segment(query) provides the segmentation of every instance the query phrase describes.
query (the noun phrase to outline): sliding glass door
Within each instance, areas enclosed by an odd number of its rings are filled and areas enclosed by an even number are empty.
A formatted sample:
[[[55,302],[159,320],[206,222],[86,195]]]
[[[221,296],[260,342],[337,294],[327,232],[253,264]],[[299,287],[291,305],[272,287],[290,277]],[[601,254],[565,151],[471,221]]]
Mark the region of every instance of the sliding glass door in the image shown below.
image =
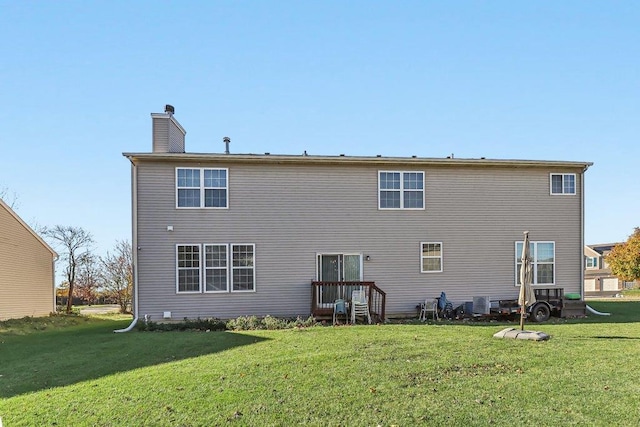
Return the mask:
[[[332,282],[355,281],[362,281],[362,254],[318,254],[317,259],[317,273],[319,281]],[[318,288],[319,290],[318,300],[321,306],[330,306],[335,300],[340,298],[347,300],[351,299],[351,291],[360,287],[348,286],[323,286]]]

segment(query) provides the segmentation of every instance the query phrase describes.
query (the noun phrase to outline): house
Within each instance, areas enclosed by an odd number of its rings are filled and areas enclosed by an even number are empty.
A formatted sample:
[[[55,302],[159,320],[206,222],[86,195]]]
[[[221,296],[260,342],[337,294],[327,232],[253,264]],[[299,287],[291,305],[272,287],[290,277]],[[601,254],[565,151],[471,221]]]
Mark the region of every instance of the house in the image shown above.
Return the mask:
[[[450,300],[464,302],[478,296],[493,298],[518,298],[519,259],[524,231],[529,231],[534,265],[534,286],[564,288],[565,292],[581,293],[583,277],[584,174],[591,162],[475,159],[326,155],[231,154],[227,137],[225,153],[190,153],[185,151],[185,131],[174,116],[174,108],[168,105],[164,113],[152,113],[152,152],[123,154],[131,162],[135,298],[134,315],[157,321],[202,317],[234,318],[241,315],[304,316],[326,314],[337,297],[349,297],[349,290],[365,286],[379,318],[416,314],[416,305],[445,291]]]
[[[0,320],[30,316],[45,316],[55,311],[54,272],[54,264],[58,254],[4,202],[0,198]]]
[[[614,246],[621,243],[607,243],[605,244],[585,245],[584,251],[585,255],[584,292],[584,296],[596,296],[606,294],[615,294],[624,289],[632,287],[636,282],[624,282],[613,275],[605,259]]]

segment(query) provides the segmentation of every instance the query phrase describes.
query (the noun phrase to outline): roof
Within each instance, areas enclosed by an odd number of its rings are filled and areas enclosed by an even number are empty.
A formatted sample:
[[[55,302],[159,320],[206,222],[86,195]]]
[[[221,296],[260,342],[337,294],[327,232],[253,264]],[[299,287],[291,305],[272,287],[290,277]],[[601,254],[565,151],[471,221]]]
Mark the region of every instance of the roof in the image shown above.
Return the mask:
[[[134,163],[141,161],[221,162],[230,163],[265,163],[288,164],[344,164],[355,165],[359,164],[368,165],[378,164],[385,165],[401,164],[405,166],[409,165],[430,166],[471,166],[536,167],[579,168],[585,170],[593,164],[592,162],[576,161],[522,160],[476,158],[421,158],[416,156],[404,157],[362,156],[349,156],[341,155],[335,156],[313,155],[274,155],[269,153],[261,154],[231,154],[209,153],[122,153]]]
[[[598,244],[586,245],[587,247],[600,254],[611,251],[613,247],[623,243],[606,243],[602,244]]]
[[[56,251],[52,248],[29,226],[0,198],[0,206],[4,208],[7,212],[15,218],[18,223],[19,223],[40,242],[45,248],[51,252],[54,257],[59,257]]]

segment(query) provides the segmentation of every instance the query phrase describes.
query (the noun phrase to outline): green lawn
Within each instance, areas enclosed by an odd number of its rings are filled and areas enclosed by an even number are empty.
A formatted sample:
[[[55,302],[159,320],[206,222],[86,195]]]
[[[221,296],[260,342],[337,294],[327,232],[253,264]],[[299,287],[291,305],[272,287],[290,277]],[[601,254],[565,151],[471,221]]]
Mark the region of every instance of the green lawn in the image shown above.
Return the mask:
[[[502,323],[453,322],[329,327],[273,331],[225,332],[134,332],[114,335],[111,330],[127,326],[127,320],[68,318],[34,319],[29,325],[0,323],[0,415],[5,426],[211,426],[220,425],[281,426],[304,425],[327,426],[380,426],[448,425],[453,426],[516,425],[640,425],[640,371],[636,368],[640,342],[640,302],[588,302],[598,311],[611,312],[610,316],[526,326],[549,333],[553,338],[545,342],[493,339],[492,334],[509,325]]]

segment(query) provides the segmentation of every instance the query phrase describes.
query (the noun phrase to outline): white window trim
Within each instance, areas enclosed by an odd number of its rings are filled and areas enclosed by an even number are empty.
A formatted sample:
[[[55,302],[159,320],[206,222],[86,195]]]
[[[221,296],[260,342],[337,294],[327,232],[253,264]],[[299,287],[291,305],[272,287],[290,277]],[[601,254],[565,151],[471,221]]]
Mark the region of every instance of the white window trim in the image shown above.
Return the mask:
[[[256,281],[256,247],[255,243],[207,243],[203,244],[197,243],[177,243],[175,247],[175,292],[180,295],[197,294],[211,294],[240,293],[255,293],[257,288]],[[225,246],[227,249],[227,290],[223,291],[206,291],[206,271],[204,249],[207,246]],[[178,248],[182,246],[191,246],[199,248],[199,291],[179,291],[179,261]],[[232,251],[234,246],[252,246],[253,260],[252,272],[253,278],[253,289],[249,290],[233,290],[233,273],[234,269],[246,269],[247,267],[233,267]]]
[[[317,281],[321,280],[320,274],[321,266],[321,256],[338,256],[343,261],[338,263],[338,272],[341,279],[344,277],[344,256],[359,256],[359,278],[355,281],[364,282],[364,256],[362,252],[349,251],[345,252],[337,251],[330,251],[328,252],[316,252],[316,275],[315,277]],[[323,300],[322,295],[323,288],[319,286],[316,291],[316,299],[318,307],[327,308],[333,308],[333,302],[326,302],[322,303]],[[361,290],[365,288],[361,286],[359,287]]]
[[[382,210],[386,211],[391,210],[425,210],[426,203],[425,198],[426,187],[425,182],[425,175],[426,175],[424,171],[415,171],[407,170],[403,171],[393,170],[378,170],[377,176],[378,178],[377,194],[378,198],[378,210]],[[405,208],[404,205],[404,173],[418,173],[422,174],[422,182],[423,186],[422,190],[412,189],[407,189],[406,191],[422,191],[422,208]],[[381,199],[380,197],[381,191],[400,191],[400,208],[382,208],[380,205]],[[400,189],[381,189],[380,184],[380,177],[381,173],[400,173]]]
[[[420,265],[421,273],[439,273],[443,272],[444,267],[443,260],[444,255],[443,246],[443,242],[429,241],[421,242],[420,243],[419,251],[420,255]],[[436,244],[440,245],[440,256],[423,256],[423,244]],[[440,259],[440,270],[424,270],[424,259]]]
[[[550,195],[557,196],[565,196],[576,195],[577,189],[577,182],[575,173],[550,173],[549,180]],[[573,176],[574,186],[574,190],[572,193],[568,193],[564,192],[564,181],[566,176]],[[553,176],[562,176],[562,192],[558,193],[553,193]]]
[[[198,244],[190,243],[180,243],[175,245],[175,287],[176,294],[184,295],[185,294],[197,294],[202,293],[203,284],[202,281],[202,245]],[[179,266],[179,258],[178,247],[184,246],[199,247],[199,268],[198,266],[199,274],[198,273],[199,281],[199,291],[179,291],[179,272],[181,268]],[[186,267],[181,269],[187,269]]]
[[[320,272],[321,256],[338,256],[344,259],[344,256],[359,256],[359,279],[356,281],[364,281],[363,277],[364,267],[364,256],[362,252],[342,252],[338,251],[336,252],[316,252],[316,274],[315,279],[320,282]],[[340,276],[344,276],[343,271],[343,263],[342,266],[339,266],[339,270]]]
[[[556,241],[529,241],[534,244],[534,254],[531,255],[533,264],[533,274],[532,285],[537,286],[556,286],[555,280],[557,276],[556,249]],[[535,261],[537,257],[537,244],[547,244],[552,242],[553,246],[553,263],[545,262],[539,262]],[[537,265],[547,265],[552,263],[553,267],[553,283],[537,283]],[[520,259],[516,257],[515,262],[515,286],[518,287],[520,286],[519,280],[520,280],[518,273],[518,266]],[[517,255],[517,247],[520,242],[521,245],[524,241],[516,241],[514,247],[514,254]]]
[[[230,292],[233,293],[256,293],[256,248],[254,243],[229,243],[229,270]],[[253,278],[253,289],[247,290],[234,290],[233,273],[235,269],[247,269],[247,267],[233,267],[233,246],[252,246],[253,260],[252,272]]]
[[[203,244],[202,253],[203,262],[202,263],[202,285],[203,293],[210,293],[214,294],[229,293],[230,286],[229,251],[229,244],[223,243],[209,243]],[[220,267],[206,267],[206,248],[212,246],[220,246],[225,247],[226,253],[226,265],[224,268]],[[207,290],[206,281],[206,276],[207,270],[222,270],[223,268],[226,272],[226,290]],[[254,256],[255,259],[255,253]]]
[[[598,269],[598,257],[589,257],[587,256],[585,260],[585,268],[588,269]],[[594,265],[589,266],[588,264],[589,260],[592,260],[594,263]]]
[[[229,209],[229,168],[208,167],[204,168],[190,167],[175,167],[175,180],[174,184],[175,194],[175,205],[176,209],[185,209],[189,210],[198,209],[207,209],[220,210]],[[194,187],[178,187],[178,170],[200,170],[200,206],[196,207],[190,207],[186,206],[184,207],[178,206],[178,189],[197,189]],[[205,189],[222,189],[226,190],[226,207],[205,207]],[[204,170],[222,170],[226,171],[226,187],[205,187],[204,180]]]

